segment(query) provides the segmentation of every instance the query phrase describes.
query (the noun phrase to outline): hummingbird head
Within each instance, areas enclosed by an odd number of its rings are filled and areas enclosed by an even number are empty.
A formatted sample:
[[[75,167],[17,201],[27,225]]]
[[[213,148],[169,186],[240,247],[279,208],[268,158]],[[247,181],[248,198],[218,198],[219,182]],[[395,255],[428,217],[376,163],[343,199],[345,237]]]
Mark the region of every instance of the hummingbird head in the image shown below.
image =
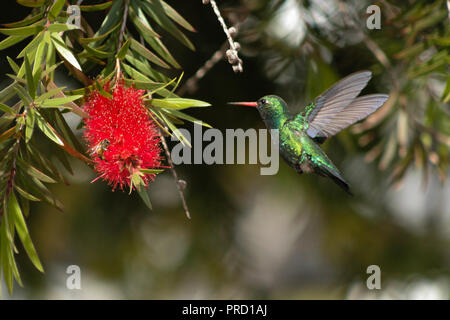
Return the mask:
[[[287,105],[283,99],[275,95],[268,95],[261,98],[255,102],[232,102],[228,104],[256,107],[260,114],[266,125],[269,129],[274,128],[280,128],[289,117]]]

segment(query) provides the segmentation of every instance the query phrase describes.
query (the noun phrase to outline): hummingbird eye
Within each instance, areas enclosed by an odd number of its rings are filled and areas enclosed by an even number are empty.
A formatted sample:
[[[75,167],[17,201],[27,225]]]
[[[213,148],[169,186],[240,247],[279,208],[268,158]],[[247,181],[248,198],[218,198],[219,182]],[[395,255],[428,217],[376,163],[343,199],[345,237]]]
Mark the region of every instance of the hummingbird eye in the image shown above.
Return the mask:
[[[263,98],[264,99],[260,99],[260,101],[259,101],[261,105],[265,105],[267,102],[267,100]]]

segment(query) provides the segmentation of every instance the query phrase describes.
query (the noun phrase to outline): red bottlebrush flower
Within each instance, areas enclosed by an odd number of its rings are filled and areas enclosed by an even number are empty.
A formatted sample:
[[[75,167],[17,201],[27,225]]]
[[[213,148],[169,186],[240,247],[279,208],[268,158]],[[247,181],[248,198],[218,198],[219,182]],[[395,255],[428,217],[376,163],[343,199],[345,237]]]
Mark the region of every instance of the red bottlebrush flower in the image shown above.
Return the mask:
[[[143,103],[142,98],[144,91],[125,87],[120,82],[113,87],[112,98],[103,97],[98,91],[93,91],[88,97],[84,109],[89,116],[85,121],[84,137],[90,149],[95,169],[99,175],[97,179],[101,178],[109,183],[114,189],[118,186],[123,190],[124,185],[132,186],[131,178],[133,174],[139,173],[141,169],[152,169],[161,167],[160,146],[160,137],[156,125],[150,117]],[[141,174],[141,178],[145,185],[154,179],[155,174]],[[105,90],[109,92],[109,85],[105,85]]]

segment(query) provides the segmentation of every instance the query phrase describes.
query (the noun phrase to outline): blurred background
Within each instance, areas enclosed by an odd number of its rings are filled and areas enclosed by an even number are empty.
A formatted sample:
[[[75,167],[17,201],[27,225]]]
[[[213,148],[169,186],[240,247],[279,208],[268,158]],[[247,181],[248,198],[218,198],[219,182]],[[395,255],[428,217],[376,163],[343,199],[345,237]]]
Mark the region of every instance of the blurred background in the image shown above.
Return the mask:
[[[63,213],[45,204],[34,203],[27,223],[46,273],[40,275],[22,251],[17,258],[25,288],[15,286],[13,299],[415,299],[448,299],[450,295],[450,191],[447,168],[449,160],[450,110],[447,97],[449,89],[449,13],[446,1],[351,1],[243,0],[218,2],[228,24],[237,27],[244,72],[236,75],[222,58],[201,78],[182,83],[180,94],[210,102],[212,107],[187,112],[219,129],[265,127],[255,109],[226,106],[229,101],[254,101],[265,94],[276,94],[285,98],[292,112],[297,112],[338,79],[362,69],[372,70],[373,78],[363,93],[388,93],[392,97],[381,110],[364,122],[344,131],[324,144],[324,149],[349,182],[355,195],[350,197],[328,180],[312,175],[299,175],[282,161],[277,176],[260,176],[260,165],[179,165],[176,169],[180,177],[187,181],[186,198],[193,219],[186,219],[172,175],[166,170],[148,188],[154,211],[148,210],[137,195],[112,190],[105,182],[88,183],[95,178],[94,172],[82,162],[73,159],[74,176],[67,175],[70,186],[52,185],[52,190],[65,206]],[[184,69],[184,81],[193,76],[224,44],[225,36],[210,6],[204,6],[201,1],[173,1],[168,1],[196,28],[197,32],[188,35],[197,48],[194,53],[167,37],[166,42]],[[9,0],[11,6],[1,14],[1,22],[19,21],[30,11]],[[366,9],[371,3],[381,7],[381,29],[368,30]],[[68,290],[66,269],[70,264],[81,267],[81,290]],[[381,270],[381,290],[368,290],[366,268],[377,264]],[[1,52],[2,87],[10,82],[3,75],[10,71],[5,56],[15,56],[21,50],[20,45]],[[58,84],[74,88],[82,86],[59,67]],[[101,22],[96,13],[85,13],[94,30]],[[80,118],[70,114],[67,119],[75,129]],[[4,285],[3,297],[9,298]]]

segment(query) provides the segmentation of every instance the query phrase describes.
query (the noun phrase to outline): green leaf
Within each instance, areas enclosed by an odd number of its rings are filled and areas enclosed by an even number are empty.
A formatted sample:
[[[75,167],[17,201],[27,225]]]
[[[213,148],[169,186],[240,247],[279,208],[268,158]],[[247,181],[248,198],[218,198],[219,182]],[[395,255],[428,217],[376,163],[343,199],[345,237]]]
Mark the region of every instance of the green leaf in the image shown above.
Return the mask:
[[[28,7],[40,7],[44,5],[45,1],[46,0],[16,0],[18,4]]]
[[[55,111],[55,116],[56,120],[55,125],[60,131],[67,142],[74,146],[76,150],[80,152],[84,152],[84,149],[73,132],[72,130],[67,123],[65,119],[59,111]],[[62,150],[59,148],[58,146],[58,150]]]
[[[58,66],[62,63],[64,63],[62,61],[56,64],[55,63],[56,58],[55,55],[56,55],[54,46],[50,37],[50,41],[48,43],[48,47],[47,54],[45,59],[46,67],[47,65],[46,70],[42,73],[41,77],[43,78],[47,76],[47,74],[50,79],[50,80],[54,81],[54,72],[53,72],[56,68]],[[50,66],[52,67],[47,67]]]
[[[116,56],[118,59],[122,60],[124,59],[126,54],[127,54],[129,47],[130,49],[131,42],[129,38],[122,46]]]
[[[141,34],[146,42],[166,61],[176,68],[181,68],[181,67],[178,63],[173,57],[169,51],[164,45],[158,37],[150,37],[146,35],[148,34],[143,33],[145,34]],[[135,9],[139,17],[146,27],[152,30],[153,30],[142,11],[139,7],[135,8]],[[133,5],[133,1],[131,4]]]
[[[51,67],[47,67],[45,71],[41,74],[41,79],[45,77],[50,74],[51,75],[54,70],[60,65],[63,63],[62,61],[52,65]]]
[[[164,10],[167,15],[168,16],[173,20],[179,24],[179,25],[192,32],[196,31],[180,14],[164,1],[160,0],[159,2],[161,3]]]
[[[17,58],[19,58],[23,57],[27,54],[34,54],[34,52],[42,41],[43,35],[45,33],[41,32],[29,42],[29,44],[18,54]],[[22,74],[20,73],[17,75],[21,76]]]
[[[32,176],[24,175],[22,172],[18,171],[18,178],[23,186],[26,184],[28,189],[34,193],[37,197],[49,204],[56,207],[57,209],[61,211],[63,210],[63,206],[61,202],[55,198],[45,185],[38,179]]]
[[[162,122],[166,124],[172,132],[183,145],[185,144],[191,147],[191,143],[190,142],[178,129],[162,112],[158,111],[153,111],[153,113],[159,117],[162,121]]]
[[[92,48],[91,46],[87,45],[83,46],[83,48],[90,54],[99,58],[107,58],[113,55],[111,52],[108,52],[102,51],[96,48]]]
[[[68,62],[77,69],[81,71],[81,67],[73,54],[66,46],[63,40],[59,34],[53,33],[52,32],[51,37],[52,43],[55,47],[59,54]]]
[[[164,99],[151,99],[149,102],[152,106],[161,108],[176,109],[183,109],[193,107],[205,107],[212,106],[208,103],[203,101],[191,99],[181,98],[168,98]]]
[[[121,66],[123,69],[130,77],[139,81],[150,81],[150,79],[146,76],[141,73],[132,67],[128,65],[125,63],[121,63]]]
[[[32,201],[38,202],[41,201],[41,200],[30,193],[26,191],[21,187],[20,187],[16,184],[15,183],[14,187],[19,193],[20,195],[29,200]]]
[[[33,64],[33,79],[36,87],[37,86],[38,86],[41,75],[43,68],[42,64],[43,60],[43,58],[46,52],[45,52],[47,44],[44,40],[38,46],[34,59]]]
[[[138,70],[139,70],[145,75],[152,79],[159,81],[169,81],[169,79],[164,75],[159,72],[158,72],[151,68],[147,60],[141,61],[138,57],[134,57],[129,54],[125,55],[125,59],[129,62]]]
[[[64,5],[65,0],[55,0],[49,11],[48,16],[49,21],[54,21],[61,11]]]
[[[25,105],[29,105],[31,104],[33,99],[31,97],[27,91],[20,85],[18,85],[14,87],[14,89],[19,96],[22,100],[23,102],[24,100]]]
[[[121,25],[120,23],[119,23],[105,33],[99,36],[87,38],[80,38],[78,39],[80,43],[81,44],[85,44],[93,42],[99,42],[103,40],[109,35],[117,30]]]
[[[442,66],[445,66],[449,64],[449,61],[447,61],[448,57],[446,50],[441,50],[443,51],[438,52],[431,60],[426,63],[418,64],[420,65],[415,66],[409,70],[408,75],[411,78],[416,78],[416,77],[425,75],[431,72],[436,70]]]
[[[58,106],[63,105],[67,103],[72,102],[79,99],[83,97],[83,95],[74,95],[70,96],[64,97],[59,98],[47,99],[42,102],[42,105],[47,106]],[[61,89],[63,88],[58,88]]]
[[[56,181],[33,166],[27,163],[23,160],[19,158],[16,159],[17,163],[26,173],[35,178],[43,182],[52,183],[56,183]]]
[[[159,169],[140,169],[141,172],[147,174],[157,174],[162,172],[165,170]]]
[[[43,18],[44,14],[43,12],[33,16],[28,16],[22,20],[15,22],[3,24],[3,26],[7,27],[8,28],[13,28],[26,26],[35,22],[36,22],[42,18]]]
[[[450,36],[446,36],[448,37],[438,37],[432,38],[432,41],[436,44],[442,46],[446,46],[446,47],[450,46]]]
[[[7,48],[27,38],[29,36],[10,36],[0,42],[0,50],[6,49]]]
[[[148,37],[154,37],[159,38],[160,36],[153,29],[149,28],[147,23],[145,23],[138,17],[136,13],[131,6],[130,8],[129,6],[129,16],[132,21],[140,33],[142,35]],[[0,31],[1,33],[1,28]]]
[[[6,113],[9,113],[13,115],[16,115],[16,112],[10,107],[2,103],[0,103],[0,110]]]
[[[118,24],[121,25],[120,21],[122,17],[123,13],[123,0],[115,0],[117,1],[113,1],[111,8],[105,18],[105,19],[95,35],[97,37],[109,32],[115,26]]]
[[[164,29],[186,46],[194,52],[195,48],[192,43],[176,26],[168,17],[160,1],[158,0],[154,0],[150,2],[143,2],[143,7],[147,14],[158,24]]]
[[[22,213],[20,207],[14,194],[14,192],[11,192],[8,208],[10,217],[14,218],[15,228],[28,256],[34,265],[39,271],[44,272],[43,268],[36,251],[32,242]]]
[[[408,47],[395,54],[394,57],[397,59],[406,59],[404,58],[410,59],[414,57],[423,52],[425,45],[423,42],[420,42],[416,44]]]
[[[18,77],[12,74],[8,74],[7,72],[6,76],[7,76],[14,80],[18,83],[26,85],[26,80],[20,77]]]
[[[95,84],[95,88],[98,90],[101,95],[109,99],[112,99],[113,95],[109,92],[108,92],[104,89],[103,85],[99,84],[101,83],[96,82]]]
[[[13,70],[16,74],[18,73],[20,68],[19,67],[15,62],[15,61],[8,56],[7,57],[8,62]]]
[[[180,118],[187,121],[194,122],[201,122],[202,125],[208,128],[212,128],[212,126],[194,117],[188,115],[180,111],[173,109],[163,109],[162,111],[171,115],[177,118]]]
[[[162,60],[144,46],[134,39],[131,39],[131,47],[134,51],[148,60],[162,67],[169,69],[171,67],[168,65]]]
[[[64,144],[47,122],[42,117],[38,112],[36,115],[36,121],[39,128],[47,137],[56,143],[62,146],[64,145]]]
[[[67,87],[58,87],[58,88],[48,91],[43,94],[35,99],[36,104],[37,103],[40,103],[45,100],[51,97],[52,97],[60,92],[61,92]]]
[[[14,88],[20,85],[16,82],[13,82],[13,83],[6,87],[2,90],[0,92],[0,102],[5,102],[14,96],[16,92]]]
[[[25,137],[25,142],[28,143],[31,138],[33,134],[35,123],[35,113],[33,109],[32,108],[28,108],[26,118]]]
[[[0,33],[2,33],[6,35],[19,36],[27,36],[34,35],[38,33],[44,29],[45,28],[41,25],[32,25],[30,26],[14,28],[0,28]]]
[[[126,79],[124,79],[125,84],[128,86],[136,86],[134,87],[138,89],[151,90],[155,90],[160,88],[164,86],[166,84],[165,83],[150,81],[141,81]],[[166,89],[159,90],[159,94],[168,96],[172,95],[172,93]]]
[[[98,11],[107,9],[108,8],[112,5],[113,1],[106,1],[108,2],[92,5],[85,5],[79,6],[80,10],[86,12]]]
[[[10,245],[10,242],[8,238],[8,230],[6,220],[6,214],[3,219],[4,221],[0,225],[0,257],[2,270],[4,279],[10,295],[12,294],[13,286],[13,272],[11,267],[12,263],[10,258],[12,255],[12,249]]]
[[[33,76],[31,67],[27,56],[25,56],[24,61],[26,73],[26,76],[28,91],[31,96],[31,97],[33,100],[36,94],[36,88],[33,80]]]
[[[444,90],[441,98],[444,103],[446,103],[450,101],[450,76],[447,76],[447,80],[445,89]]]
[[[139,195],[143,201],[146,206],[151,210],[152,210],[152,206],[148,195],[147,190],[143,185],[138,185],[137,184],[136,189]]]
[[[70,30],[78,29],[79,28],[75,25],[63,23],[53,23],[48,26],[47,29],[50,32],[62,32]]]

